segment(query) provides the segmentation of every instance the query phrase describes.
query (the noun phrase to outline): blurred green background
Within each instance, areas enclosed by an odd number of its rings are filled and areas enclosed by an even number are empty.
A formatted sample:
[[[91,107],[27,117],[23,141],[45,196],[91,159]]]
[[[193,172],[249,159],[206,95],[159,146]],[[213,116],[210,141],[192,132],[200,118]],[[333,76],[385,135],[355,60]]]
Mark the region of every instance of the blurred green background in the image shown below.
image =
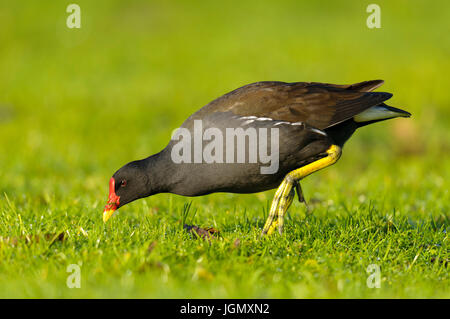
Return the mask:
[[[446,1],[375,1],[381,8],[381,30],[366,27],[368,1],[77,1],[81,9],[81,30],[66,27],[68,1],[1,1],[0,6],[0,231],[0,297],[417,297],[448,297],[447,235],[449,211],[450,147],[450,77],[450,3]],[[386,82],[379,90],[395,94],[389,104],[412,112],[413,118],[392,120],[361,129],[345,146],[343,155],[338,164],[304,181],[305,194],[315,208],[315,219],[309,220],[300,204],[294,204],[287,227],[304,228],[304,221],[317,225],[317,237],[310,238],[309,257],[286,261],[284,253],[309,242],[297,237],[267,243],[278,257],[260,253],[265,247],[255,239],[264,220],[263,209],[271,199],[272,192],[253,195],[212,195],[194,199],[192,206],[198,211],[193,223],[218,227],[223,233],[223,240],[211,245],[186,238],[178,230],[183,204],[192,199],[166,194],[142,200],[121,209],[110,225],[103,226],[100,216],[107,197],[108,179],[122,164],[159,152],[169,141],[171,132],[189,115],[218,96],[246,84],[263,80],[314,81],[344,84],[383,78]],[[410,231],[421,241],[417,247],[403,246],[376,233],[372,254],[361,248],[371,246],[370,237],[353,250],[340,249],[320,236],[321,229],[352,231],[352,210],[360,219],[357,226],[371,218],[371,204],[380,223],[400,218],[399,238],[413,240]],[[385,289],[366,289],[364,267],[380,255],[391,273],[384,276]],[[21,236],[66,231],[66,241],[52,245],[21,243]],[[83,261],[83,289],[68,289],[65,285],[67,264]],[[228,247],[237,237],[244,243],[239,258],[228,260]],[[158,241],[157,252],[147,253],[148,243]],[[19,238],[17,245],[5,244],[10,238]],[[160,266],[139,272],[147,264]],[[292,273],[301,273],[305,276],[293,277]],[[320,239],[326,242],[320,251]]]

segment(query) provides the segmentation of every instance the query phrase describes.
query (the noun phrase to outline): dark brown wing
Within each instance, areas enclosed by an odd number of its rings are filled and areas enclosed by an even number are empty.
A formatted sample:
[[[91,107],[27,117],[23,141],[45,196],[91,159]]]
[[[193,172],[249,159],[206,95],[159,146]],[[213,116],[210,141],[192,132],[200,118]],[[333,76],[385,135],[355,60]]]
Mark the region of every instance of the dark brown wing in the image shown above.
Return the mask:
[[[384,84],[384,80],[370,80],[348,85],[341,85],[325,83],[317,83],[312,82],[311,85],[318,84],[316,85],[324,86],[328,86],[336,88],[340,88],[342,89],[355,91],[364,92],[370,92]]]
[[[247,85],[231,92],[211,102],[193,116],[200,117],[209,112],[225,112],[229,111],[240,116],[248,116],[267,117],[276,120],[294,122],[304,122],[311,126],[321,129],[325,129],[351,118],[357,114],[390,98],[393,94],[381,92],[368,92],[381,85],[384,81],[376,80],[347,85],[339,85],[311,82],[286,83],[282,82],[259,82]]]

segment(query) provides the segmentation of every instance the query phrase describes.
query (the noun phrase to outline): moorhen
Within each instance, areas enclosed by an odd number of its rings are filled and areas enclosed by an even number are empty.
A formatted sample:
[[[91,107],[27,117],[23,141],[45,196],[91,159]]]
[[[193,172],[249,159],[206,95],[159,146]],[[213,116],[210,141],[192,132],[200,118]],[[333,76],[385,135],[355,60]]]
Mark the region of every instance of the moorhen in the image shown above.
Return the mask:
[[[282,233],[285,213],[292,201],[296,190],[300,201],[305,202],[299,181],[310,174],[333,164],[340,158],[343,145],[359,127],[395,117],[409,117],[411,113],[384,104],[393,94],[373,91],[385,82],[380,79],[348,85],[341,85],[312,82],[301,82],[289,83],[273,81],[266,81],[248,84],[214,100],[189,117],[173,134],[170,142],[161,152],[144,159],[130,162],[115,172],[109,182],[109,199],[103,213],[104,223],[108,220],[116,209],[137,199],[160,193],[170,193],[187,196],[198,196],[216,192],[247,193],[261,192],[278,187],[271,205],[270,213],[261,234],[271,234],[276,228]]]

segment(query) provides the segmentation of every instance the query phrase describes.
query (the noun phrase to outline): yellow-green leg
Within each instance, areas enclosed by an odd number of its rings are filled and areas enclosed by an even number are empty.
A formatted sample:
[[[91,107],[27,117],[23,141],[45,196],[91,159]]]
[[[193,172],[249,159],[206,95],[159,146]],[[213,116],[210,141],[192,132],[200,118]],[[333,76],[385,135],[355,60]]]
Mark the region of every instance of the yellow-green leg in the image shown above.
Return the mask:
[[[263,229],[262,234],[263,235],[267,234],[269,231],[269,229],[271,229],[270,233],[274,232],[273,231],[273,227],[271,227],[272,225],[276,226],[277,222],[276,219],[274,222],[274,219],[276,215],[278,204],[282,194],[284,187],[286,183],[284,179],[276,191],[276,192],[272,201],[271,207],[269,213],[269,215],[267,219]]]
[[[282,234],[284,223],[284,215],[287,210],[290,206],[295,196],[295,190],[292,186],[294,185],[290,183],[288,183],[285,188],[283,192],[283,193],[278,210],[277,217],[278,215],[277,222],[278,230],[280,234]]]
[[[271,234],[272,234],[277,227],[282,229],[283,228],[284,220],[284,215],[280,220],[280,216],[276,214],[278,210],[275,210],[275,214],[272,216],[276,215],[277,219],[274,219],[274,217],[272,217],[272,221],[268,228],[267,233],[263,231],[263,235],[266,233],[270,235]],[[293,188],[291,188],[290,194],[284,197],[283,198],[283,193],[279,202],[279,206],[289,207],[292,202],[294,197],[295,197],[295,192]],[[284,190],[283,188],[283,192],[284,193],[288,186],[286,183]],[[266,224],[268,223],[267,221]]]
[[[321,169],[329,166],[335,163],[339,158],[341,154],[341,149],[338,145],[333,145],[326,151],[327,156],[293,171],[287,174],[278,188],[273,199],[269,215],[262,232],[262,235],[271,234],[277,227],[280,234],[283,232],[284,216],[291,203],[295,195],[295,186],[297,191],[301,190],[298,185],[300,180],[305,177]],[[301,194],[301,198],[303,198],[303,194]],[[275,221],[275,215],[277,218]]]

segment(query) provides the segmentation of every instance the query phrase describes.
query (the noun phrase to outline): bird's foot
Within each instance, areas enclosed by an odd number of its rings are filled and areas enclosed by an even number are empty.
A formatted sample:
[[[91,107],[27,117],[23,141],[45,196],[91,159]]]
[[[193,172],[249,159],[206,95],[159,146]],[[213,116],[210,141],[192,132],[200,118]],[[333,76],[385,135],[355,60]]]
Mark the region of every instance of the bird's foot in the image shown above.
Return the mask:
[[[306,204],[299,181],[303,178],[319,170],[335,163],[339,158],[341,154],[341,147],[332,144],[327,151],[327,156],[293,171],[287,174],[278,188],[275,194],[267,220],[265,224],[261,235],[272,234],[277,227],[280,234],[282,234],[284,223],[284,216],[292,201],[295,195],[294,186],[297,191],[298,197],[300,202],[304,202]]]
[[[291,204],[295,195],[294,184],[294,180],[287,176],[277,190],[273,201],[272,202],[271,209],[267,220],[261,235],[272,235],[276,228],[281,235],[283,231],[284,221],[284,216],[288,208]]]

